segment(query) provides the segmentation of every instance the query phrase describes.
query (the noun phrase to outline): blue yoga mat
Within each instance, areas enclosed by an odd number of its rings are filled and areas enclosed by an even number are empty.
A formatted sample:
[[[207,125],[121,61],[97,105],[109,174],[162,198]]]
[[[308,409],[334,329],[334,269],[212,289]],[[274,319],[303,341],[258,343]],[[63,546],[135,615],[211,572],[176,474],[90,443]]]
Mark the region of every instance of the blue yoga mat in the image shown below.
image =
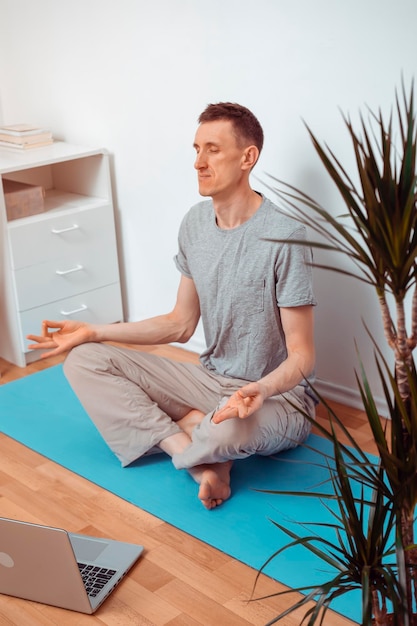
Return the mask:
[[[221,506],[211,511],[204,509],[197,499],[197,486],[186,471],[175,470],[167,456],[160,454],[147,457],[123,468],[104,442],[78,401],[67,382],[60,366],[56,366],[0,387],[0,431],[70,470],[240,561],[258,570],[271,555],[291,540],[274,526],[271,519],[301,534],[309,533],[297,524],[333,520],[319,500],[262,493],[256,490],[281,489],[304,491],[313,489],[324,481],[328,472],[314,464],[322,462],[322,456],[304,446],[281,454],[279,459],[255,457],[235,462],[232,472],[232,497]],[[268,565],[265,573],[285,585],[293,588],[307,584],[318,584],[330,578],[331,570],[326,564],[307,550],[299,546],[286,551]],[[352,592],[332,602],[331,608],[356,622],[361,620],[360,592]],[[331,454],[331,445],[323,438],[312,435],[307,443],[316,449]],[[333,540],[332,531],[321,526],[319,534],[329,533],[329,539]]]

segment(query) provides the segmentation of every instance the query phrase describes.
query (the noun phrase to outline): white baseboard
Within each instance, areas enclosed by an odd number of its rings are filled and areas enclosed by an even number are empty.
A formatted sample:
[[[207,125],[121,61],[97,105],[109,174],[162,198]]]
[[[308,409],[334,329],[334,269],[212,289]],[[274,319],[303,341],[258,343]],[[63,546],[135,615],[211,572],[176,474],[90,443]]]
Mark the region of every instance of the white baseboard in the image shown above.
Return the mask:
[[[360,410],[364,410],[362,399],[359,390],[341,386],[325,380],[317,379],[315,380],[314,387],[321,396],[327,400],[334,401]],[[379,415],[383,417],[388,417],[388,411],[385,399],[374,395],[374,399]]]

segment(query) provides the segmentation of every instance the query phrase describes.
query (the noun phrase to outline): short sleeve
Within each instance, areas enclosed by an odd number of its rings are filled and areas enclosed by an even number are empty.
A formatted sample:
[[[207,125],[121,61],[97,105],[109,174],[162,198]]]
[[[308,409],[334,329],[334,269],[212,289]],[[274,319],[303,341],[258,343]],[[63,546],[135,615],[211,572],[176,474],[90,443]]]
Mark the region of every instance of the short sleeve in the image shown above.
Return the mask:
[[[277,303],[279,307],[291,307],[317,304],[313,291],[312,268],[312,264],[313,258],[310,246],[295,242],[306,239],[306,232],[304,227],[301,227],[292,233],[293,244],[289,239],[282,247],[277,261],[276,272],[276,293]]]
[[[184,275],[189,278],[193,278],[192,277],[190,270],[188,266],[187,259],[185,252],[186,244],[186,234],[185,221],[184,219],[179,229],[178,240],[178,252],[174,257],[174,261],[178,270]]]

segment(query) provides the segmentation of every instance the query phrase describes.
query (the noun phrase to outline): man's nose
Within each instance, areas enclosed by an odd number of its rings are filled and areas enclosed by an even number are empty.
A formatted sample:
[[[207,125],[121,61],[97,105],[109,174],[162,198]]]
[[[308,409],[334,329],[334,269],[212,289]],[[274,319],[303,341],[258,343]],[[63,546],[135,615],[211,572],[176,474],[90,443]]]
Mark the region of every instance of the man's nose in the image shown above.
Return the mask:
[[[205,164],[205,159],[203,155],[204,154],[200,152],[200,153],[196,155],[195,161],[194,165],[195,169],[199,170],[200,169],[205,167],[206,163]]]

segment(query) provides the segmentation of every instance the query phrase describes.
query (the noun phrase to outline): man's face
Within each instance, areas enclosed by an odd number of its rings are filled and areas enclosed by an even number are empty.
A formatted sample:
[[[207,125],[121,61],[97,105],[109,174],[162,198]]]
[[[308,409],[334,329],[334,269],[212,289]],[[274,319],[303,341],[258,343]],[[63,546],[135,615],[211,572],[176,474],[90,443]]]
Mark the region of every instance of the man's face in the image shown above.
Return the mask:
[[[244,173],[248,168],[244,166],[246,149],[238,146],[232,123],[228,120],[215,121],[202,123],[198,128],[195,136],[194,147],[196,151],[196,158],[194,166],[198,173],[199,192],[202,196],[220,199],[228,199],[238,187],[245,175]]]

